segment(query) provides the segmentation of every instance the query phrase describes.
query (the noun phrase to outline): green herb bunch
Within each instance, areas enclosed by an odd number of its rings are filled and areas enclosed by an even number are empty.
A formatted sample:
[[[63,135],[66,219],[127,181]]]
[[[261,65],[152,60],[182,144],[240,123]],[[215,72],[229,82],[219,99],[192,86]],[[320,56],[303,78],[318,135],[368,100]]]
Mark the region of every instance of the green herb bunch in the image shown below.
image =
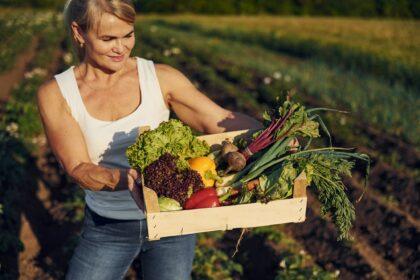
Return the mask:
[[[322,154],[315,153],[310,155],[301,165],[305,171],[307,177],[312,186],[315,187],[318,198],[321,204],[321,215],[325,216],[330,212],[332,220],[338,231],[339,236],[338,239],[350,239],[349,232],[355,219],[355,210],[345,191],[345,186],[342,180],[342,176],[351,176],[351,170],[354,166],[354,162],[341,158],[336,157],[334,152]]]

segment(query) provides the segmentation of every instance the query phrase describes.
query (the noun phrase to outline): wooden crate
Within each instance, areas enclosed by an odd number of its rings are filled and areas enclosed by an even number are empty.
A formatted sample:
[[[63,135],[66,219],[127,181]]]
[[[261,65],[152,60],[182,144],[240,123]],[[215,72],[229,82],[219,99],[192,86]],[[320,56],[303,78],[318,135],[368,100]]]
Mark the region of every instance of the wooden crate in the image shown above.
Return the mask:
[[[203,232],[222,230],[228,230],[236,228],[246,228],[288,223],[299,223],[305,220],[307,201],[306,192],[307,182],[305,174],[301,174],[294,180],[293,198],[271,201],[267,203],[255,203],[200,209],[185,210],[166,212],[160,212],[157,194],[151,189],[146,186],[143,187],[143,192],[146,210],[146,216],[148,228],[148,236],[149,240],[157,240],[163,237]],[[197,137],[204,140],[214,149],[225,139],[232,140],[237,137],[249,137],[253,131],[245,130],[216,134],[208,135]]]

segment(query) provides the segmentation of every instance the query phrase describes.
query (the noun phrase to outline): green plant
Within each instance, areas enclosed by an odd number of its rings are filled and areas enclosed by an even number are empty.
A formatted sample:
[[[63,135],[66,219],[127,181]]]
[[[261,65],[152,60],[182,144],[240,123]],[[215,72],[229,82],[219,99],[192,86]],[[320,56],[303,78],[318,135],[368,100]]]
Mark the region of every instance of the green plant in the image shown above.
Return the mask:
[[[303,266],[304,260],[304,256],[298,254],[294,254],[296,255],[285,256],[279,264],[279,269],[275,278],[275,280],[305,280],[309,279],[314,280],[327,280],[338,279],[339,272],[334,273],[323,270],[319,267],[315,265],[308,267]]]
[[[194,258],[192,277],[194,279],[198,279],[202,280],[207,279],[239,279],[243,272],[242,266],[234,261],[225,253],[214,246],[214,242],[217,241],[213,239],[211,234],[200,234],[196,237],[198,238],[197,245],[195,251],[195,260]]]

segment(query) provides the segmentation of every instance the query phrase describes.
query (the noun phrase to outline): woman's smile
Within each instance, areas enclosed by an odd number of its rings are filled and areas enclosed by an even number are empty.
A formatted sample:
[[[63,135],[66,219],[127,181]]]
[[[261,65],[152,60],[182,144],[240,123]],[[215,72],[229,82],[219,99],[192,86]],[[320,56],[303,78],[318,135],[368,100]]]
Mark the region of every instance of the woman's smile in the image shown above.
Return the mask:
[[[123,61],[124,57],[124,55],[120,55],[122,56],[110,56],[111,60],[115,62],[119,62]]]

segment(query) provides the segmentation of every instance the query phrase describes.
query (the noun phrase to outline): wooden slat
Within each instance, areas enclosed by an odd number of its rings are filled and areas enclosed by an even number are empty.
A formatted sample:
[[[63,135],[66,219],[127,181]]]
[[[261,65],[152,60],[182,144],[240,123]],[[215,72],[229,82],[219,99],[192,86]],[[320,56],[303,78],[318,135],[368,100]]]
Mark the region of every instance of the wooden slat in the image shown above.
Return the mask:
[[[213,208],[188,210],[156,213],[151,213],[147,215],[148,225],[149,240],[156,240],[168,236],[173,236],[193,233],[204,232],[219,230],[228,230],[236,228],[244,228],[255,227],[294,222],[303,222],[305,219],[307,198],[296,198],[272,201],[266,204],[258,203],[246,204]]]
[[[143,192],[144,202],[145,200],[146,213],[156,213],[160,212],[160,208],[158,202],[158,198],[157,193],[153,190],[145,186],[144,182],[144,178],[143,173],[141,176],[142,180]]]
[[[303,171],[294,181],[293,193],[293,197],[296,198],[302,197],[306,197],[306,187],[308,186],[308,182],[306,176],[306,175]]]
[[[240,130],[238,131],[234,131],[216,134],[213,134],[200,136],[196,137],[201,140],[205,140],[210,146],[217,144],[221,144],[223,140],[228,140],[233,141],[234,137],[246,138],[250,137],[255,131],[256,130]]]

